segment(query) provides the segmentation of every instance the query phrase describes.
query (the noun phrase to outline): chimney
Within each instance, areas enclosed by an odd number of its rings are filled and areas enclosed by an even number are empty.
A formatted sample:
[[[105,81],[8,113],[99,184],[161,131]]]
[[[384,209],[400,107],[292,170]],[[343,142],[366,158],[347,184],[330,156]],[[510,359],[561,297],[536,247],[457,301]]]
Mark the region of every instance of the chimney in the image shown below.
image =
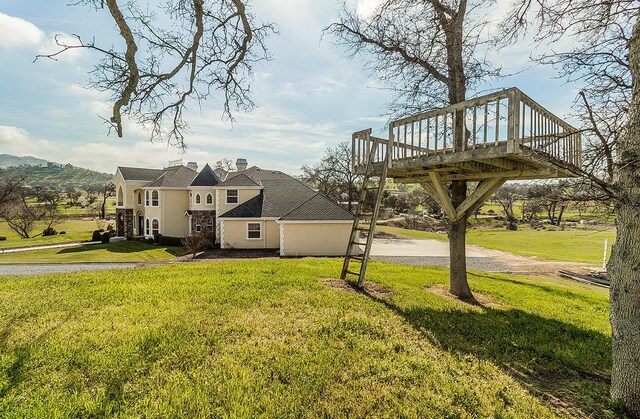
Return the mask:
[[[197,162],[196,162],[191,161],[187,163],[187,168],[189,168],[197,172],[198,166]]]
[[[246,170],[248,165],[247,160],[243,158],[238,158],[236,162],[236,167],[238,172]]]

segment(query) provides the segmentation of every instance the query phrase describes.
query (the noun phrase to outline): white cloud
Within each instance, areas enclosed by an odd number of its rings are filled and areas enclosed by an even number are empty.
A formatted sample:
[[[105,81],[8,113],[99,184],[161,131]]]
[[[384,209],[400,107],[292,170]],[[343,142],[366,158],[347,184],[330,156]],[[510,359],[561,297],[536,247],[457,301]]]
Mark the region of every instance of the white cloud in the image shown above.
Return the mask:
[[[360,18],[365,19],[372,15],[376,8],[383,2],[380,0],[358,0],[356,6],[356,12]]]
[[[46,153],[55,151],[58,147],[50,141],[43,139],[35,139],[31,137],[27,130],[17,127],[0,125],[0,144],[2,147],[4,153],[12,154],[20,156],[29,155],[41,156]]]
[[[45,33],[32,23],[22,18],[10,16],[0,12],[0,47],[7,48],[19,48],[21,47],[41,44],[45,38]]]

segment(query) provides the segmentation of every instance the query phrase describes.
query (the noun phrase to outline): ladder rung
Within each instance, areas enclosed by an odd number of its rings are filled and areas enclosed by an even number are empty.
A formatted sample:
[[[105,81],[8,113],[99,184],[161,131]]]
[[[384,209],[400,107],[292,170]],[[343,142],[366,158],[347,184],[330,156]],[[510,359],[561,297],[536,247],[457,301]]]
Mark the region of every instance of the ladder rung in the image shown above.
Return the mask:
[[[346,273],[358,276],[361,274],[359,273],[357,273],[349,270],[345,270]]]
[[[360,245],[362,245],[366,246],[366,241],[365,243],[354,241],[350,243]]]
[[[369,227],[357,227],[356,230],[361,231],[369,231]]]
[[[367,216],[365,217],[369,217],[373,216],[373,213],[363,213],[359,214],[360,217]]]
[[[361,261],[365,260],[364,259],[364,257],[360,256],[349,256],[349,258]]]
[[[365,187],[366,190],[377,190],[380,188],[377,186],[373,187]]]

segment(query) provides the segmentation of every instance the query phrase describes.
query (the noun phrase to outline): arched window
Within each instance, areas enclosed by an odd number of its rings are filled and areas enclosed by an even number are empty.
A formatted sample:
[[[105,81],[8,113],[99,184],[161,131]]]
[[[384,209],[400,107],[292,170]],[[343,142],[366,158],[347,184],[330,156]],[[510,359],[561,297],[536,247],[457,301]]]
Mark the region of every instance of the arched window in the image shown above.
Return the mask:
[[[118,189],[117,198],[117,205],[119,206],[123,206],[123,193],[121,185]]]
[[[195,201],[196,204],[200,204],[201,202],[201,198],[200,194],[196,194]]]
[[[145,223],[145,233],[146,235],[150,235],[150,223],[148,218],[146,218]]]
[[[206,202],[207,204],[211,204],[213,203],[213,199],[212,194],[207,194],[206,198]]]
[[[151,206],[155,207],[159,206],[159,195],[157,190],[153,190],[151,196],[152,204]]]
[[[148,190],[146,191],[145,192],[145,206],[149,207],[148,206],[150,205],[150,201],[149,197],[150,195]]]
[[[142,195],[140,191],[139,191],[137,195],[137,203],[138,205],[142,205]]]
[[[153,219],[152,224],[152,235],[155,236],[159,234],[159,222],[157,219]]]

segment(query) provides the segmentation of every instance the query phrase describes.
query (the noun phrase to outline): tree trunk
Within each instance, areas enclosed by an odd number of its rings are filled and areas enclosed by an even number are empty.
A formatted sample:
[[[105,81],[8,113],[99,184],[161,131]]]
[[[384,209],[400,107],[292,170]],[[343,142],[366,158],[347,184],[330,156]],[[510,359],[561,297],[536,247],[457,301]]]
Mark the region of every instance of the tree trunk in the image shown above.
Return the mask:
[[[468,299],[473,297],[467,280],[466,267],[466,231],[467,221],[466,217],[462,217],[459,221],[450,221],[448,232],[450,255],[450,293],[464,299]],[[450,188],[454,208],[465,200],[467,188],[466,181],[453,181]]]
[[[610,294],[612,337],[612,352],[613,356],[611,394],[613,400],[622,403],[633,417],[640,417],[640,244],[639,239],[640,233],[640,143],[640,19],[635,24],[632,37],[629,42],[629,60],[633,84],[632,97],[629,109],[627,124],[618,143],[619,157],[616,184],[617,190],[624,195],[617,199],[615,210],[617,222],[617,237],[608,266],[611,281]]]

